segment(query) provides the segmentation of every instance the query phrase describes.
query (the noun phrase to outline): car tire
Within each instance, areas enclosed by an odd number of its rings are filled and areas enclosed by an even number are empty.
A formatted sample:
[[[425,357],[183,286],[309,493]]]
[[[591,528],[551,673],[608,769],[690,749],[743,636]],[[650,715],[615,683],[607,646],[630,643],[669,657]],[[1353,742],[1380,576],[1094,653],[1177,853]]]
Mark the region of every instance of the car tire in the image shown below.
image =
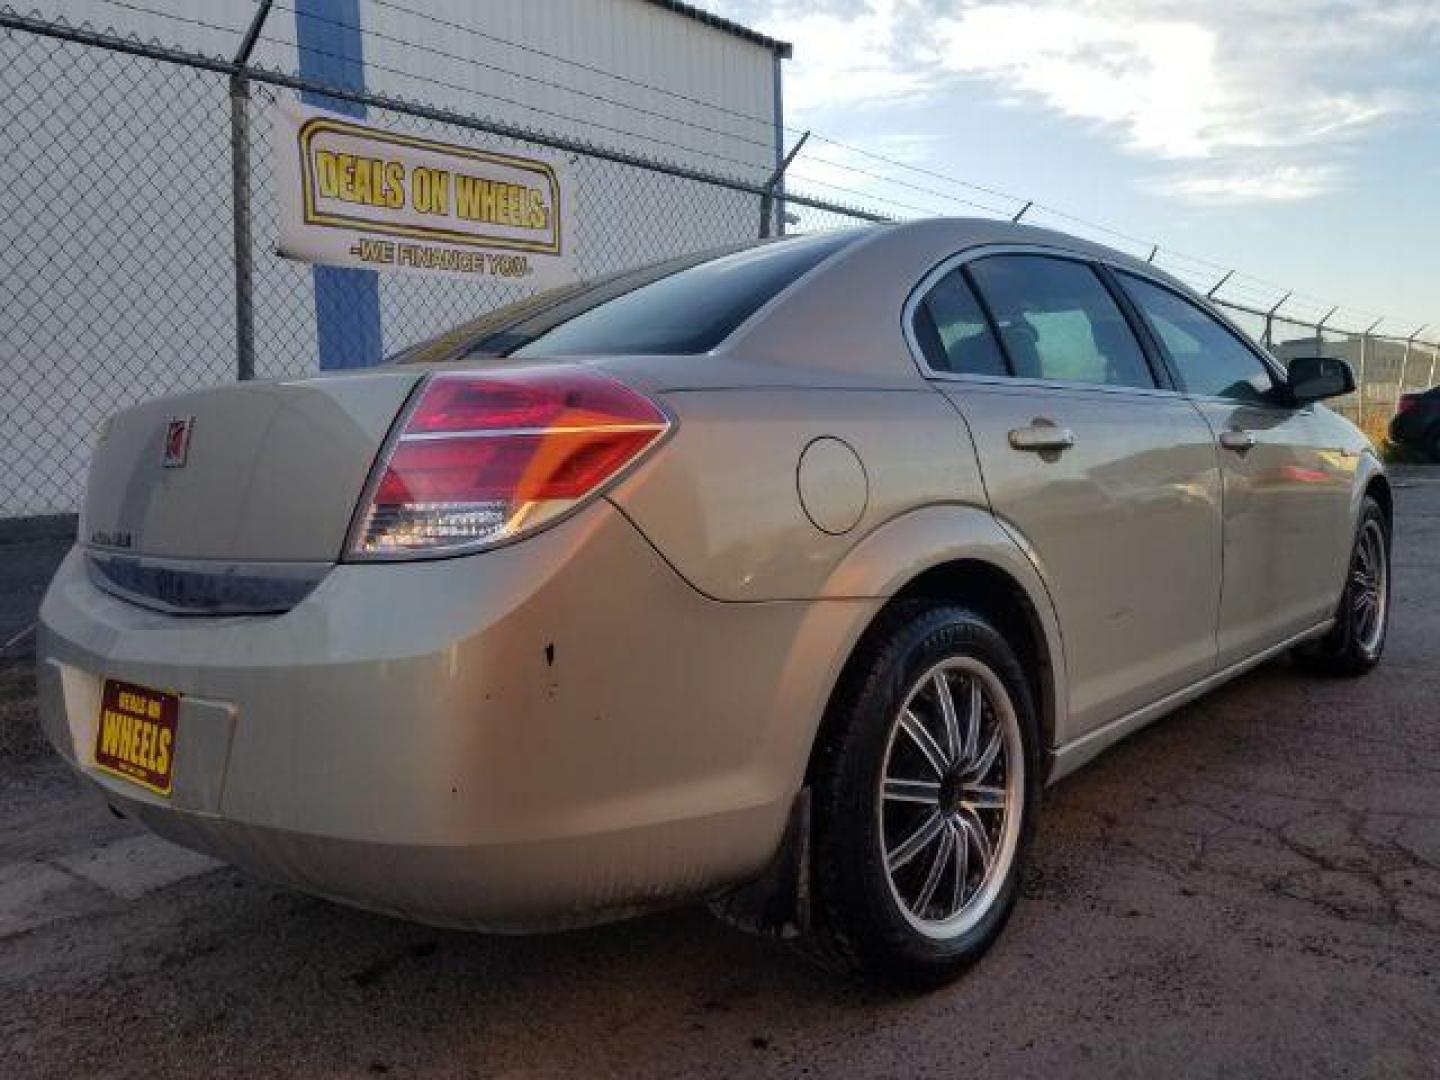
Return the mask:
[[[1308,670],[1321,674],[1352,677],[1367,673],[1380,659],[1387,635],[1390,610],[1390,530],[1384,512],[1374,499],[1368,496],[1363,501],[1347,571],[1346,582],[1332,628],[1325,636],[1294,649],[1295,659]]]
[[[894,603],[870,628],[846,668],[826,716],[812,765],[812,923],[821,951],[871,981],[907,989],[926,989],[952,979],[982,955],[999,935],[1016,902],[1024,859],[1035,826],[1040,790],[1039,724],[1029,687],[1015,652],[991,623],[966,608],[918,601]]]

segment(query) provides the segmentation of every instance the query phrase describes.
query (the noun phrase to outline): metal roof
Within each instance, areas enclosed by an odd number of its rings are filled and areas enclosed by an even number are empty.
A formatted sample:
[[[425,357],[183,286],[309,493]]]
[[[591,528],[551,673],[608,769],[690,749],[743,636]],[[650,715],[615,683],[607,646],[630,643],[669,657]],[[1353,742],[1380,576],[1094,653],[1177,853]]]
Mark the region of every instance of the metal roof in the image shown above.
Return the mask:
[[[793,50],[791,43],[771,38],[745,26],[706,11],[682,0],[646,0],[650,3],[764,47],[784,58],[790,58]]]

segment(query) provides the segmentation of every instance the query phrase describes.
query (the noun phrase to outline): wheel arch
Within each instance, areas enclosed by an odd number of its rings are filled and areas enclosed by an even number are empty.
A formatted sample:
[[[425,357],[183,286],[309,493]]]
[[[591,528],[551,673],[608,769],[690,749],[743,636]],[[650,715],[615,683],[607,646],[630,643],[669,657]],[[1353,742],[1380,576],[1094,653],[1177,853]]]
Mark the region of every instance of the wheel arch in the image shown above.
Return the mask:
[[[940,505],[913,510],[882,525],[857,544],[833,570],[817,600],[868,600],[864,615],[827,640],[824,654],[837,660],[823,678],[820,692],[806,700],[804,711],[815,720],[808,728],[808,741],[791,760],[799,769],[798,790],[783,840],[766,870],[756,880],[726,893],[714,909],[732,924],[766,933],[806,932],[811,919],[808,889],[797,883],[808,880],[811,794],[818,748],[825,744],[828,725],[834,721],[833,706],[869,634],[895,603],[923,597],[966,606],[989,618],[1017,649],[1032,685],[1042,730],[1042,783],[1054,774],[1055,750],[1066,727],[1064,650],[1054,609],[1040,572],[1028,554],[986,509],[968,505]],[[797,667],[808,668],[821,654],[804,649]]]
[[[992,624],[1016,651],[1026,675],[1033,701],[1039,713],[1044,750],[1054,747],[1055,683],[1052,668],[1054,663],[1039,614],[1029,595],[1016,579],[992,563],[972,558],[962,558],[939,564],[917,575],[900,590],[894,600],[925,600],[954,604],[971,610]]]
[[[1388,477],[1377,469],[1365,482],[1362,488],[1362,499],[1367,496],[1373,498],[1380,507],[1384,515],[1387,535],[1393,536],[1394,506],[1392,489]]]
[[[994,624],[1021,657],[1041,724],[1044,752],[1048,759],[1065,729],[1065,657],[1058,621],[1047,589],[1031,558],[988,511],[968,506],[925,507],[887,523],[856,547],[831,577],[825,592],[832,597],[866,595],[886,600],[853,638],[825,703],[820,728],[854,658],[867,636],[895,602],[925,599],[967,607]]]

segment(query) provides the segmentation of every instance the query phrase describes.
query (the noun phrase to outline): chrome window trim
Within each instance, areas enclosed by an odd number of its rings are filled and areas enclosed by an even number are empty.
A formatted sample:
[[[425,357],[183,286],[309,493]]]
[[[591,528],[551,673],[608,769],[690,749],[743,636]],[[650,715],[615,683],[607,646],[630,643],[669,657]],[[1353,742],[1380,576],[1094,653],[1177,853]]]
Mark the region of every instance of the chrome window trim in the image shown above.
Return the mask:
[[[1008,376],[981,375],[940,371],[929,366],[914,330],[914,316],[919,305],[938,281],[952,271],[981,258],[997,255],[1034,255],[1064,259],[1087,265],[1100,264],[1116,269],[1127,269],[1127,265],[1086,253],[1058,246],[1034,243],[1006,243],[981,245],[952,254],[931,268],[911,290],[902,309],[902,332],[909,352],[921,375],[928,380],[979,385],[993,384],[1001,387],[1050,389],[1175,398],[1187,397],[1181,391],[1160,386],[1142,387],[1056,379],[1039,379]],[[1130,325],[1124,309],[1113,299],[1143,356],[1146,348]],[[1098,280],[1099,286],[1110,294],[1103,280]],[[1146,356],[1147,368],[1151,365]]]
[[[1154,387],[1150,388],[1063,380],[1052,380],[1018,377],[939,372],[928,370],[923,373],[927,379],[934,382],[953,383],[977,386],[993,386],[998,389],[1047,389],[1074,392],[1093,392],[1131,396],[1182,398],[1187,396],[1170,388]]]

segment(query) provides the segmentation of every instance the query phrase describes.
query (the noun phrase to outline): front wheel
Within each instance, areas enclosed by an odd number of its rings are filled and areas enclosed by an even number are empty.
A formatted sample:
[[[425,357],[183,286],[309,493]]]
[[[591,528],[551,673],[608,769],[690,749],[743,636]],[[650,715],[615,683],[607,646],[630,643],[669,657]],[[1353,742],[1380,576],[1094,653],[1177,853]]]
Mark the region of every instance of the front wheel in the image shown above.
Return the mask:
[[[1355,676],[1368,672],[1378,661],[1385,645],[1390,609],[1390,535],[1384,513],[1376,501],[1368,495],[1363,502],[1345,586],[1332,629],[1318,641],[1301,646],[1295,652],[1296,659],[1307,668],[1324,674]]]
[[[828,950],[863,975],[881,982],[916,987],[932,986],[955,976],[993,944],[1015,904],[1022,861],[1033,829],[1039,791],[1038,724],[1026,680],[1013,650],[992,625],[964,608],[916,602],[896,605],[866,634],[831,705],[815,764],[814,877],[816,928]]]

